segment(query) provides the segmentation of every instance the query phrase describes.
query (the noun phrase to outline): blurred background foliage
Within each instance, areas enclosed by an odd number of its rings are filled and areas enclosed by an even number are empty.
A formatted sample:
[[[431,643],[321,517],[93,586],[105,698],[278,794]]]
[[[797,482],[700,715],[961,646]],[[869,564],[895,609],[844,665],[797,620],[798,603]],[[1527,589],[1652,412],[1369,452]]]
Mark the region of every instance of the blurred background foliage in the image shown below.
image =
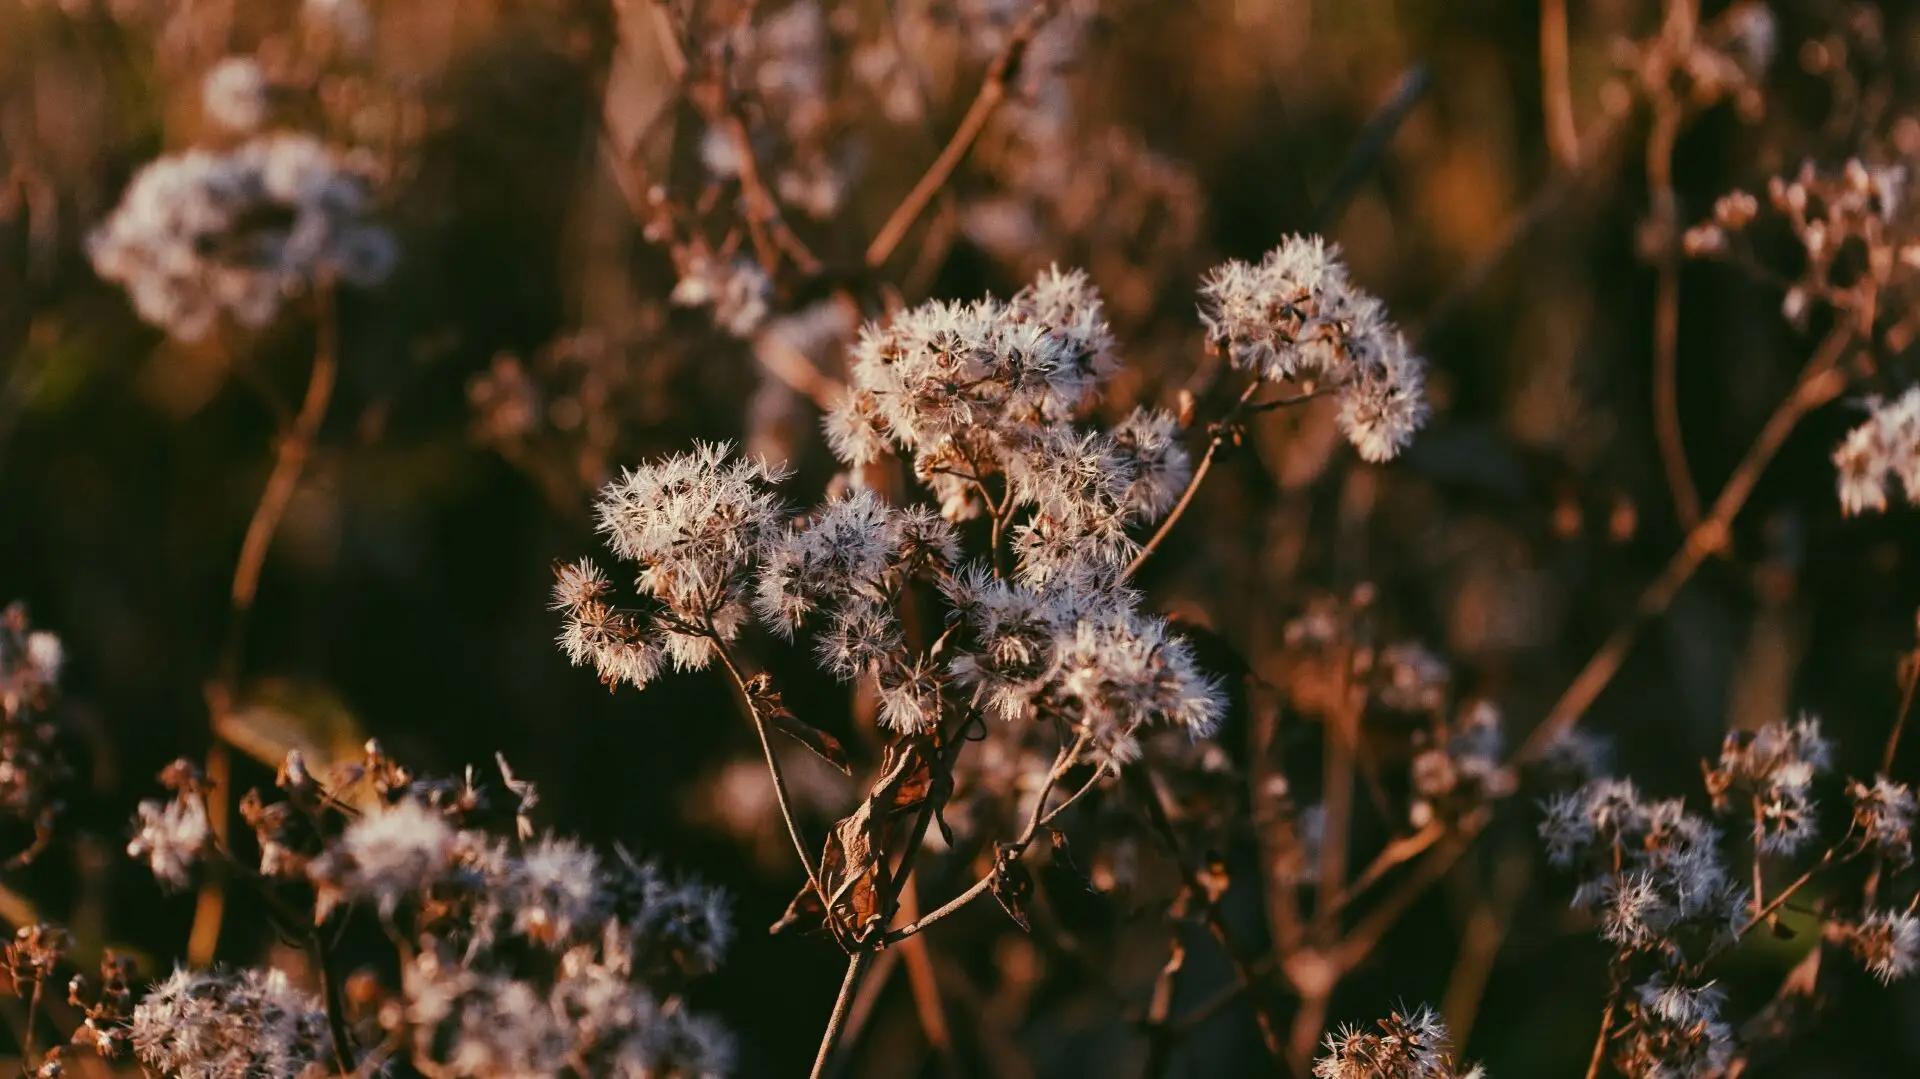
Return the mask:
[[[700,309],[664,305],[678,271],[638,219],[606,132],[653,123],[642,157],[663,176],[694,136],[677,131],[648,0],[391,0],[370,4],[364,59],[317,82],[308,125],[379,157],[381,213],[403,254],[386,286],[340,297],[341,386],[268,561],[245,647],[250,700],[229,740],[269,757],[293,742],[334,752],[376,735],[395,756],[443,771],[501,753],[541,786],[547,823],[647,851],[732,888],[743,933],[735,957],[699,996],[743,1033],[743,1075],[792,1074],[811,1053],[842,964],[826,944],[762,936],[794,885],[750,736],[720,680],[695,675],[611,696],[554,649],[550,566],[593,547],[588,502],[605,471],[701,438],[741,438],[790,458],[810,499],[832,471],[807,403]],[[1109,185],[1071,193],[1079,224],[1033,234],[1013,258],[962,233],[924,269],[886,274],[908,299],[1011,293],[1037,264],[1086,262],[1110,297],[1130,374],[1121,393],[1168,400],[1203,367],[1192,286],[1222,256],[1256,257],[1288,232],[1323,226],[1432,362],[1436,420],[1403,461],[1382,470],[1329,470],[1325,419],[1275,419],[1233,456],[1146,580],[1155,603],[1207,621],[1262,669],[1278,655],[1284,621],[1312,596],[1372,581],[1395,631],[1427,641],[1523,729],[1538,718],[1681,540],[1649,409],[1655,275],[1636,244],[1649,212],[1643,109],[1619,106],[1619,45],[1659,29],[1657,0],[1570,3],[1569,96],[1581,160],[1555,163],[1534,0],[1109,0],[1069,72],[1077,140],[1126,143]],[[165,896],[119,853],[130,811],[164,761],[210,747],[205,687],[223,647],[234,559],[273,457],[274,399],[295,400],[315,343],[308,319],[183,345],[146,327],[88,265],[84,240],[143,162],[203,139],[198,74],[225,53],[255,49],[291,17],[276,3],[0,0],[0,588],[66,642],[65,712],[85,738],[83,778],[60,849],[4,882],[13,899],[68,918],[83,937],[168,956],[194,917],[194,896]],[[1593,709],[1589,725],[1614,737],[1620,766],[1660,793],[1687,791],[1724,732],[1806,708],[1827,718],[1847,773],[1869,772],[1896,704],[1895,658],[1914,643],[1920,537],[1912,512],[1843,521],[1827,454],[1857,413],[1836,407],[1803,425],[1739,520],[1730,549],[1686,588]],[[1522,823],[1491,833],[1411,914],[1335,1001],[1334,1019],[1445,994],[1456,957],[1496,893],[1502,939],[1466,1049],[1496,1076],[1579,1075],[1604,987],[1604,949],[1572,922]],[[1880,133],[1913,101],[1920,26],[1906,6],[1782,0],[1761,110],[1719,104],[1687,122],[1673,154],[1679,222],[1699,221],[1724,190],[1858,151],[1864,138],[1811,41],[1870,17],[1849,63],[1882,98]],[[1130,1051],[1069,950],[1002,925],[985,909],[932,936],[963,1056],[984,1074],[1021,1075],[998,1045],[1022,1046],[1035,1075],[1122,1074]],[[1777,287],[1721,265],[1681,270],[1679,402],[1693,478],[1711,497],[1818,339],[1783,320]],[[926,118],[862,138],[867,184],[834,223],[801,227],[829,263],[858,253],[965,109],[984,65],[961,57],[932,87]],[[1853,994],[1767,1075],[1909,1075],[1920,1057],[1915,988]],[[912,1075],[933,1068],[904,990],[894,987],[864,1035],[857,1075]],[[1426,88],[1330,222],[1315,218],[1366,127],[1413,76]],[[753,645],[798,703],[846,736],[844,693],[772,641]],[[1241,1032],[1191,1044],[1184,1074],[1260,1074]],[[1806,947],[1791,939],[1730,979],[1736,1002],[1761,1000]],[[952,182],[963,198],[993,192],[1005,176],[990,136]],[[274,945],[236,897],[219,949],[240,958]],[[501,414],[514,379],[586,378],[576,395],[542,386],[534,416]],[[829,776],[801,777],[818,829],[852,797]],[[1119,984],[1145,986],[1164,948],[1117,956]],[[1138,195],[1143,150],[1172,165],[1152,199]],[[234,789],[271,780],[268,766],[242,760]]]

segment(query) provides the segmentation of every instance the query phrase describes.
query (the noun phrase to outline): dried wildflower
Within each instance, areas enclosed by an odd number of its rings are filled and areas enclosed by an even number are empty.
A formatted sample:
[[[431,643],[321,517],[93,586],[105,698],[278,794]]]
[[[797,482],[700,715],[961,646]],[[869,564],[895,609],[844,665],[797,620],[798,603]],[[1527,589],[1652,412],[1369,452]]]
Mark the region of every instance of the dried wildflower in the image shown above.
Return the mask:
[[[284,298],[329,275],[359,286],[383,281],[395,261],[392,240],[386,232],[362,221],[369,207],[364,183],[333,151],[309,135],[278,133],[255,138],[224,154],[197,149],[151,162],[134,177],[117,208],[88,241],[95,272],[126,287],[141,317],[188,341],[205,337],[223,312],[248,327],[262,327],[274,317]]]
[[[1869,786],[1856,781],[1849,782],[1847,792],[1853,804],[1853,825],[1862,843],[1901,866],[1913,861],[1912,831],[1917,807],[1915,796],[1909,787],[1881,775]]]
[[[1774,721],[1751,733],[1733,732],[1726,737],[1718,766],[1706,771],[1706,786],[1718,810],[1752,811],[1757,845],[1763,853],[1792,854],[1812,839],[1817,826],[1810,786],[1815,776],[1829,767],[1831,751],[1815,717],[1803,717],[1793,723]]]
[[[1505,747],[1500,712],[1490,701],[1478,700],[1461,709],[1452,722],[1440,730],[1440,743],[1416,754],[1410,766],[1414,798],[1410,807],[1410,823],[1421,828],[1436,819],[1457,820],[1461,815],[1512,793],[1517,782],[1505,762]]]
[[[1630,1023],[1624,1043],[1616,1055],[1616,1064],[1630,1079],[1698,1079],[1719,1074],[1732,1057],[1732,1029],[1719,1018],[1725,995],[1713,985],[1690,987],[1657,976],[1640,986],[1625,1004]]]
[[[1866,422],[1851,430],[1832,456],[1838,473],[1838,492],[1843,512],[1849,516],[1887,510],[1889,476],[1898,480],[1909,504],[1920,505],[1920,386],[1913,386],[1891,402],[1875,396],[1865,401],[1869,416]]]
[[[1315,1062],[1313,1074],[1317,1079],[1479,1079],[1485,1073],[1478,1067],[1461,1070],[1451,1055],[1449,1034],[1442,1019],[1425,1005],[1406,1017],[1396,1013],[1377,1023],[1378,1032],[1347,1025],[1325,1039],[1326,1055]]]
[[[1233,260],[1214,269],[1202,282],[1200,313],[1211,343],[1235,366],[1265,381],[1297,380],[1332,386],[1339,398],[1341,430],[1366,461],[1381,462],[1397,456],[1427,419],[1424,361],[1413,355],[1377,300],[1351,284],[1336,248],[1318,237],[1289,237],[1256,265]]]
[[[531,845],[514,862],[499,896],[493,897],[511,917],[513,932],[539,945],[557,949],[597,930],[606,912],[608,898],[603,889],[599,858],[592,850],[573,840],[549,836]]]
[[[732,939],[733,929],[725,894],[717,889],[692,880],[670,882],[656,879],[647,889],[633,928],[636,956],[650,969],[673,969],[682,977],[697,977],[717,969]]]
[[[266,119],[268,111],[268,85],[265,73],[256,59],[245,56],[231,56],[220,61],[207,72],[202,85],[202,108],[208,119],[219,126],[235,132],[248,133],[258,129]]]
[[[442,960],[429,951],[421,954],[406,970],[407,1021],[413,1032],[415,1060],[433,1064],[435,1073],[458,1077],[559,1075],[564,1071],[575,1043],[567,1026],[535,985],[503,975],[477,972],[461,964]]]
[[[610,686],[624,680],[642,686],[658,672],[663,655],[683,670],[704,668],[713,658],[715,641],[732,641],[746,621],[750,575],[762,547],[776,532],[781,506],[769,488],[782,474],[761,461],[728,461],[729,445],[701,444],[694,451],[634,469],[606,488],[597,507],[600,527],[614,553],[638,566],[636,589],[654,603],[647,613],[618,612],[604,601],[611,587],[600,570],[586,561],[558,570],[553,605],[568,615],[559,641],[575,666],[591,662]]]
[[[1059,713],[1091,737],[1100,754],[1118,764],[1137,756],[1136,732],[1153,723],[1182,727],[1198,738],[1211,732],[1225,709],[1224,693],[1215,680],[1198,669],[1188,642],[1170,633],[1164,621],[1121,608],[1101,615],[1079,619],[1059,641],[1056,680],[1049,697],[1058,703]]]
[[[1376,665],[1379,683],[1375,693],[1380,706],[1391,710],[1414,713],[1436,713],[1445,706],[1452,679],[1452,671],[1446,661],[1418,642],[1399,642],[1382,649]]]
[[[33,629],[25,606],[15,602],[0,610],[0,813],[34,827],[36,838],[30,847],[11,856],[15,865],[32,860],[52,838],[52,828],[63,806],[62,793],[72,773],[61,746],[63,727],[51,717],[57,699],[63,652],[59,638],[50,632]]]
[[[132,1041],[141,1063],[165,1074],[201,1079],[252,1079],[259,1076],[297,1076],[318,1063],[331,1061],[333,1052],[327,1020],[316,999],[295,989],[282,971],[247,968],[237,971],[190,972],[181,968],[149,991],[132,1013]]]
[[[341,901],[371,900],[383,917],[392,917],[402,902],[418,893],[448,872],[456,852],[456,834],[442,814],[409,797],[356,818],[325,853],[312,861],[308,872],[316,887],[316,920],[324,920]]]
[[[1669,957],[1686,956],[1722,943],[1743,923],[1746,895],[1732,882],[1719,849],[1719,833],[1677,800],[1643,802],[1629,781],[1601,779],[1547,801],[1540,831],[1553,864],[1575,868],[1581,874],[1573,905],[1598,913],[1603,937],[1628,952],[1647,952]]]
[[[155,800],[143,801],[137,808],[139,829],[127,848],[129,855],[147,862],[156,879],[169,887],[184,888],[189,882],[189,871],[209,848],[212,832],[204,799],[197,791],[187,790],[165,803]]]
[[[1920,919],[1908,911],[1884,909],[1869,911],[1859,922],[1837,926],[1839,938],[1862,962],[1869,972],[1885,984],[1904,978],[1920,966]]]
[[[751,260],[739,258],[722,267],[708,257],[690,259],[670,296],[671,302],[683,307],[711,307],[716,325],[735,337],[751,338],[771,313],[772,285],[764,270]]]
[[[1152,519],[1165,511],[1185,477],[1186,455],[1173,439],[1174,421],[1157,413],[1138,412],[1110,432],[1081,432],[1070,425],[1086,400],[1116,369],[1102,301],[1083,273],[1052,270],[1043,273],[1009,302],[988,299],[962,304],[931,302],[864,329],[853,351],[850,395],[825,421],[829,441],[841,459],[858,466],[892,450],[912,453],[916,475],[932,489],[948,519],[971,518],[987,506],[989,481],[1004,475],[1010,487],[998,514],[1033,507],[1035,516],[1022,533],[1033,548],[1065,543],[1083,527],[1102,547],[1096,556],[1110,562],[1126,545],[1124,526]],[[1065,560],[1057,553],[1044,559],[1050,573]]]
[[[30,995],[48,980],[72,946],[72,936],[62,927],[49,923],[20,926],[5,948],[5,964],[9,977],[8,990],[18,996]]]

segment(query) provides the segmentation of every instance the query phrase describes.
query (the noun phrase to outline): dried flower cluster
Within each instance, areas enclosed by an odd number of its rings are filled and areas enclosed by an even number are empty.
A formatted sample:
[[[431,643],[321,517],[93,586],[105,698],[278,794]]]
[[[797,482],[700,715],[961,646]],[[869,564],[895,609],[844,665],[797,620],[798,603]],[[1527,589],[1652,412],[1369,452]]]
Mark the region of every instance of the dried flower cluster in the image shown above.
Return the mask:
[[[1450,1050],[1450,1038],[1444,1022],[1431,1009],[1424,1006],[1405,1016],[1395,1013],[1377,1023],[1377,1030],[1346,1026],[1326,1038],[1327,1054],[1314,1064],[1313,1075],[1318,1079],[1482,1079],[1485,1071],[1477,1066],[1463,1070],[1456,1064]]]
[[[309,772],[300,754],[290,755],[278,778],[284,798],[270,803],[251,790],[240,807],[258,842],[258,863],[243,868],[290,920],[283,930],[317,942],[322,931],[365,910],[403,945],[399,985],[361,993],[366,1005],[351,1014],[341,1001],[301,990],[279,970],[178,971],[145,993],[117,1026],[145,1065],[169,1075],[207,1079],[302,1075],[313,1067],[377,1067],[399,1047],[420,1074],[450,1077],[517,1075],[699,1079],[728,1073],[734,1048],[724,1029],[685,1008],[678,995],[687,983],[718,968],[733,933],[720,893],[619,852],[610,860],[570,838],[535,835],[526,813],[537,801],[536,791],[501,764],[499,779],[416,776],[370,742],[365,759],[340,766],[324,784]],[[199,862],[228,856],[176,823],[197,814],[204,828],[203,781],[178,764],[164,778],[177,792],[172,804],[144,806],[135,850],[169,883],[184,883]],[[505,837],[490,829],[511,823]]]
[[[1812,717],[1729,735],[1717,762],[1704,766],[1706,788],[1717,810],[1740,818],[1750,834],[1753,891],[1735,883],[1718,830],[1686,809],[1683,799],[1645,801],[1630,781],[1602,778],[1546,802],[1540,832],[1553,863],[1577,870],[1574,906],[1595,914],[1602,937],[1615,946],[1615,983],[1641,979],[1619,1002],[1627,1022],[1612,1033],[1614,1064],[1631,1079],[1690,1079],[1720,1074],[1740,1051],[1732,1024],[1722,1018],[1725,996],[1707,975],[1707,965],[1767,919],[1822,867],[1870,853],[1897,874],[1910,866],[1914,797],[1909,788],[1880,776],[1872,786],[1854,781],[1847,788],[1854,807],[1852,827],[1798,881],[1765,895],[1766,861],[1802,855],[1818,841],[1815,780],[1829,768],[1833,751]],[[1867,970],[1885,983],[1907,975],[1920,963],[1920,923],[1909,909],[1874,907],[1872,894],[1854,918],[1835,910],[1827,914],[1826,935],[1854,953]]]
[[[1838,495],[1844,513],[1851,515],[1887,511],[1890,479],[1897,480],[1908,504],[1920,506],[1920,386],[1916,386],[1890,401],[1874,398],[1867,400],[1868,419],[1850,432],[1832,455],[1838,475]]]
[[[788,526],[772,488],[782,475],[759,461],[730,460],[726,447],[710,446],[630,471],[602,494],[599,521],[614,553],[637,567],[635,587],[650,606],[634,612],[613,607],[609,578],[587,561],[561,569],[554,604],[567,615],[561,645],[575,664],[592,663],[607,682],[647,683],[669,657],[680,670],[703,667],[742,630],[751,610],[784,637],[817,625],[816,652],[823,666],[844,680],[871,678],[878,687],[882,725],[903,734],[931,732],[959,699],[1008,720],[1037,714],[1064,717],[1116,762],[1133,755],[1137,730],[1159,721],[1204,734],[1220,716],[1220,693],[1163,621],[1138,612],[1138,598],[1119,584],[1121,571],[1140,548],[1128,526],[1149,523],[1168,510],[1190,471],[1171,415],[1139,410],[1108,430],[1085,430],[1076,423],[1098,385],[1117,369],[1099,297],[1081,275],[1050,271],[1008,303],[930,304],[864,330],[853,360],[854,393],[827,421],[832,444],[847,465],[858,468],[894,452],[906,452],[951,521],[991,515],[992,548],[983,562],[965,563],[955,527],[926,508],[888,506],[873,490],[857,489]],[[952,607],[944,657],[910,643],[898,608],[915,585],[934,587]],[[1016,555],[1015,573],[1003,577],[1000,559]]]
[[[365,180],[337,153],[310,135],[280,132],[260,136],[225,152],[197,148],[149,163],[132,179],[119,206],[90,238],[89,253],[98,274],[125,287],[141,317],[183,339],[200,339],[213,330],[223,313],[247,328],[270,323],[288,296],[311,289],[318,280],[335,279],[358,285],[376,284],[388,275],[396,258],[393,240],[385,230],[364,220],[370,209]]]
[[[53,715],[63,658],[62,642],[51,632],[33,629],[25,607],[15,602],[0,611],[0,815],[32,827],[35,839],[22,850],[8,855],[7,864],[16,866],[32,859],[49,841],[62,806],[63,788],[72,774],[62,748],[62,730]]]
[[[1222,351],[1235,366],[1267,382],[1293,381],[1332,389],[1339,397],[1341,429],[1365,460],[1387,461],[1402,451],[1427,418],[1424,363],[1410,351],[1403,335],[1388,319],[1382,303],[1351,283],[1335,248],[1319,238],[1295,236],[1273,250],[1257,265],[1232,260],[1211,272],[1203,284],[1201,310],[1211,344]]]
[[[161,1073],[186,1079],[231,1079],[243,1076],[299,1076],[332,1060],[332,1050],[326,1017],[319,999],[294,987],[283,971],[251,969],[196,972],[180,969],[148,990],[133,1011],[130,1036],[141,1063]]]

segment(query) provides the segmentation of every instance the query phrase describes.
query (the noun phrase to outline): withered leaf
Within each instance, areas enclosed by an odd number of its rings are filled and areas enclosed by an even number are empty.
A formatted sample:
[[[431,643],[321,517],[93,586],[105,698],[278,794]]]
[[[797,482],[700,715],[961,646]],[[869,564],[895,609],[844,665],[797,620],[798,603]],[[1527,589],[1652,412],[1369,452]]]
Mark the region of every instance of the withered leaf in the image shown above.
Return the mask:
[[[843,774],[851,777],[852,771],[845,748],[839,740],[832,735],[801,720],[789,713],[770,718],[774,729],[800,743]]]
[[[870,794],[870,802],[885,805],[890,812],[898,812],[918,807],[933,791],[935,780],[932,756],[924,739],[904,739],[887,747],[883,757],[881,773]]]
[[[1030,872],[1020,860],[1020,849],[996,843],[996,860],[991,887],[992,893],[1003,909],[1023,931],[1031,932],[1031,923],[1023,908],[1033,892],[1033,882]]]
[[[768,934],[773,935],[789,932],[817,932],[823,930],[825,910],[813,885],[809,881],[796,895],[780,918],[769,926]]]
[[[748,680],[745,688],[751,706],[775,730],[800,743],[843,774],[851,776],[852,771],[844,745],[832,735],[800,719],[784,705],[782,694],[773,688],[770,677],[762,672]]]
[[[1090,893],[1098,892],[1090,877],[1079,867],[1075,859],[1067,837],[1060,829],[1049,826],[1048,831],[1052,849],[1051,863],[1054,868],[1073,881],[1075,885]]]

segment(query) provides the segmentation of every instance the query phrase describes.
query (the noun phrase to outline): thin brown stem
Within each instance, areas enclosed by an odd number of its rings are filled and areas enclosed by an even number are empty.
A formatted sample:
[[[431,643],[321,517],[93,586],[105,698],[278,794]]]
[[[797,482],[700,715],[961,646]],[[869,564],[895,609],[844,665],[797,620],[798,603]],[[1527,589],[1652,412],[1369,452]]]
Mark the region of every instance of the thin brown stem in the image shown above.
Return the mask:
[[[1837,397],[1847,383],[1837,364],[1854,337],[1850,327],[1843,325],[1830,333],[1803,370],[1792,392],[1777,406],[1716,499],[1708,516],[1695,527],[1661,572],[1642,592],[1628,616],[1618,625],[1523,744],[1515,759],[1522,762],[1534,759],[1585,714],[1622,665],[1645,626],[1664,612],[1706,559],[1726,545],[1733,520],[1746,503],[1760,477],[1804,416]]]
[[[1176,1033],[1169,1021],[1176,979],[1185,962],[1186,948],[1179,938],[1179,926],[1176,922],[1168,957],[1155,978],[1145,1022],[1148,1035],[1148,1048],[1142,1071],[1143,1079],[1156,1079],[1165,1074],[1171,1062]],[[1182,902],[1189,895],[1183,892]]]
[[[1072,754],[1062,753],[1036,801],[1034,809],[1022,834],[1007,846],[1021,852],[1033,841],[1040,828],[1045,827],[1094,788],[1106,772],[1106,765],[1102,764],[1084,784],[1050,810],[1046,808],[1047,797],[1059,780],[1073,765],[1086,740],[1083,735]],[[885,935],[884,944],[895,944],[924,931],[932,925],[956,913],[989,891],[996,879],[997,867],[974,882],[968,889],[930,913]]]
[[[1598,1079],[1605,1056],[1605,1049],[1616,1011],[1616,1003],[1611,993],[1603,1013],[1601,1025],[1592,1050],[1588,1067],[1584,1079]]]
[[[1817,863],[1808,869],[1757,911],[1751,919],[1731,936],[1709,951],[1701,961],[1703,967],[1738,943],[1756,926],[1768,920],[1823,869],[1838,862],[1848,860],[1850,854],[1835,858],[1835,848],[1830,848]]]
[[[1327,727],[1323,757],[1323,799],[1326,827],[1319,867],[1319,881],[1314,922],[1314,937],[1323,945],[1338,929],[1337,915],[1332,899],[1344,890],[1348,869],[1347,831],[1351,822],[1355,775],[1353,745],[1358,740],[1359,712],[1365,698],[1356,698],[1352,681],[1353,656],[1350,648],[1341,660],[1337,702],[1325,722]]]
[[[37,1026],[45,979],[45,972],[41,971],[35,976],[26,1015],[23,1045],[23,1056],[26,1063],[30,1068],[35,1066],[38,1058],[37,1043]]]
[[[1678,342],[1680,299],[1677,198],[1672,181],[1672,157],[1682,120],[1682,106],[1676,101],[1663,99],[1655,101],[1653,121],[1648,139],[1646,167],[1649,185],[1657,277],[1653,321],[1653,411],[1656,441],[1681,527],[1692,530],[1700,521],[1700,496],[1687,459],[1678,401]]]
[[[1208,446],[1182,493],[1166,517],[1137,555],[1131,560],[1122,573],[1122,581],[1131,578],[1159,547],[1182,517],[1210,471],[1219,450],[1231,438],[1231,428],[1263,383],[1256,379],[1249,383],[1225,418],[1216,425]]]
[[[231,768],[229,751],[219,732],[238,695],[247,628],[264,564],[285,512],[294,495],[326,415],[337,379],[338,345],[332,281],[323,278],[315,282],[315,351],[303,400],[290,428],[279,433],[274,464],[245,532],[230,587],[230,613],[222,652],[206,695],[215,736],[210,747],[205,770],[211,785],[206,802],[214,836],[225,841],[231,807],[227,781]],[[186,952],[192,962],[203,963],[211,960],[225,915],[225,883],[217,872],[200,888]]]
[[[352,1058],[352,1045],[341,987],[337,973],[318,931],[310,928],[307,937],[307,950],[322,991],[322,999],[333,1047],[334,1063],[340,1076],[347,1077],[355,1074],[356,1067]]]
[[[1442,999],[1442,1012],[1458,1046],[1467,1044],[1476,1021],[1478,1011],[1515,914],[1528,887],[1532,865],[1526,849],[1508,850],[1496,864],[1490,895],[1479,900],[1463,935],[1460,952]]]
[[[869,268],[884,266],[931,201],[944,188],[1005,97],[1036,29],[1051,13],[1054,0],[1041,0],[1015,25],[1005,45],[992,62],[982,84],[957,127],[932,164],[887,219],[866,250],[864,260]]]
[[[713,640],[717,653],[729,675],[759,739],[775,792],[776,800],[794,848],[811,884],[824,903],[825,897],[813,860],[799,830],[782,768],[772,744],[766,718],[762,715],[729,648],[715,636]]]
[[[1540,44],[1543,102],[1546,140],[1555,162],[1564,169],[1578,167],[1580,156],[1580,141],[1574,118],[1571,87],[1567,12],[1565,0],[1540,0]]]
[[[809,1079],[821,1079],[826,1073],[826,1066],[835,1047],[853,1000],[861,974],[870,956],[867,951],[857,951],[849,956],[844,978],[824,1032]]]
[[[1881,760],[1881,772],[1890,774],[1907,719],[1912,710],[1916,695],[1916,688],[1920,686],[1920,646],[1907,656],[1903,665],[1903,683],[1901,699]]]
[[[920,1026],[929,1046],[941,1060],[943,1072],[949,1076],[959,1076],[962,1070],[957,1059],[936,972],[926,940],[918,936],[902,941],[897,949],[884,954],[899,954],[904,962],[908,984]],[[911,919],[918,910],[915,883],[909,879],[903,883],[899,908]]]

